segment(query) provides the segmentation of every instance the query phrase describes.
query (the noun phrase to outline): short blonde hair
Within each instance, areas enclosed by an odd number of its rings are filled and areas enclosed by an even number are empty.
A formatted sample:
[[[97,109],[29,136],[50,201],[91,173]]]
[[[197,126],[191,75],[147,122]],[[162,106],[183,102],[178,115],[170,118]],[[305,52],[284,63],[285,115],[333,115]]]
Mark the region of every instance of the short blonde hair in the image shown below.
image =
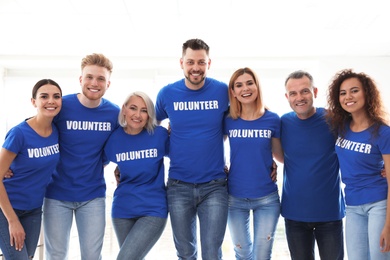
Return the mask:
[[[110,75],[111,75],[113,68],[113,64],[107,57],[102,54],[97,53],[93,53],[93,54],[88,55],[83,58],[81,64],[81,70],[83,70],[86,66],[90,65],[94,65],[105,68],[109,71]]]
[[[153,133],[155,126],[156,128],[157,122],[155,112],[155,108],[153,102],[150,98],[146,93],[140,91],[136,91],[127,96],[120,110],[118,117],[118,121],[121,127],[126,127],[127,123],[123,114],[123,111],[129,101],[131,97],[136,96],[142,98],[146,105],[147,109],[148,117],[148,121],[145,126],[145,128],[148,132],[149,134]]]

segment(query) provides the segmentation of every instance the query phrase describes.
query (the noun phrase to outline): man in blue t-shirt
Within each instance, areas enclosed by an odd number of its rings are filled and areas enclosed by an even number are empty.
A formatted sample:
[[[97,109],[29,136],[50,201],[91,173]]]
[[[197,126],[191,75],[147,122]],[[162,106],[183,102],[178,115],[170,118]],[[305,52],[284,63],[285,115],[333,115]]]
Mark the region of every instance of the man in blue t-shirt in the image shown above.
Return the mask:
[[[110,78],[112,70],[112,62],[102,54],[91,54],[83,58],[81,64],[81,75],[79,79],[81,87],[81,93],[67,95],[63,97],[63,103],[61,111],[54,120],[59,132],[60,160],[47,189],[44,204],[44,222],[46,260],[63,260],[68,258],[69,238],[73,218],[75,218],[79,236],[81,259],[101,259],[101,252],[103,243],[105,227],[105,185],[103,165],[105,161],[103,155],[103,146],[110,135],[119,125],[117,120],[119,111],[118,106],[103,98],[103,96],[110,85]]]
[[[344,254],[343,237],[343,226],[342,219],[345,215],[345,209],[344,200],[340,184],[339,165],[335,149],[335,138],[330,131],[324,116],[326,112],[324,108],[317,108],[313,106],[313,101],[317,96],[318,89],[313,85],[313,77],[305,71],[295,71],[288,76],[285,82],[286,97],[293,111],[281,116],[281,141],[284,152],[284,177],[281,204],[281,214],[285,219],[285,224],[287,240],[292,259],[305,260],[314,259],[314,246],[316,242],[322,260],[336,260],[343,259]]]
[[[197,244],[196,229],[197,217],[199,218],[202,256],[202,260],[216,260],[222,258],[221,246],[223,241],[226,227],[228,207],[227,180],[224,171],[223,138],[222,128],[224,114],[228,108],[228,94],[227,85],[214,79],[206,77],[211,61],[209,57],[209,46],[203,41],[199,39],[190,39],[183,44],[182,55],[180,62],[185,78],[163,87],[158,94],[156,104],[156,112],[157,120],[169,119],[171,129],[170,138],[170,165],[167,186],[168,205],[176,249],[179,259],[197,259]]]

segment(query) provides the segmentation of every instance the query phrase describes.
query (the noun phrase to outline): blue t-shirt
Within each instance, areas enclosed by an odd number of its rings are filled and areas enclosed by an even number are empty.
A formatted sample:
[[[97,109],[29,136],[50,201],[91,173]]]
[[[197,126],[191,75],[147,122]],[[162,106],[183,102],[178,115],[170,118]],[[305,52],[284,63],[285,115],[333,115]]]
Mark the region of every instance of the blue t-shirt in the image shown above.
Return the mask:
[[[345,207],[339,171],[339,165],[334,145],[336,139],[330,131],[325,119],[325,110],[322,108],[317,108],[315,114],[306,120],[299,119],[294,111],[286,114],[281,117],[281,141],[284,152],[284,171],[283,188],[281,202],[281,215],[287,219],[305,222],[324,222],[340,220],[345,216]]]
[[[53,119],[59,130],[59,138],[61,157],[51,182],[48,187],[46,194],[47,198],[66,201],[79,202],[87,201],[99,197],[104,197],[106,188],[104,177],[103,162],[103,151],[104,145],[109,136],[119,125],[117,121],[119,111],[119,107],[105,99],[101,99],[101,104],[95,108],[88,108],[82,105],[78,99],[76,94],[72,94],[63,97],[61,112]]]
[[[268,195],[273,192],[277,191],[277,185],[270,177],[273,160],[272,151],[272,138],[280,138],[280,119],[278,115],[270,111],[266,110],[263,116],[258,119],[251,121],[247,121],[240,118],[235,120],[228,116],[225,119],[224,134],[228,136],[230,147],[230,167],[228,177],[228,187],[230,195],[241,198],[259,198]]]
[[[126,133],[123,128],[119,128],[110,136],[105,147],[105,152],[108,159],[118,165],[120,172],[120,183],[116,189],[114,195],[112,209],[112,218],[135,218],[145,216],[150,216],[166,218],[168,213],[167,206],[166,193],[164,181],[164,156],[168,154],[168,144],[169,146],[168,131],[164,128],[159,126],[155,128],[153,135],[144,130],[136,135],[130,135]]]
[[[339,160],[342,179],[345,184],[345,196],[347,205],[355,206],[387,199],[387,189],[388,191],[387,179],[381,176],[381,171],[384,167],[383,154],[390,154],[390,127],[384,125],[379,127],[379,134],[376,138],[372,136],[371,128],[365,130],[360,132],[352,132],[347,124],[346,129],[346,133],[343,138],[339,137],[336,142],[336,150]]]
[[[42,207],[45,191],[60,157],[58,139],[58,131],[54,124],[52,126],[52,131],[51,135],[47,137],[43,137],[39,135],[24,121],[10,130],[7,134],[4,143],[2,147],[7,150],[17,154],[16,158],[12,162],[10,168],[14,174],[12,178],[2,180],[13,208],[20,210],[29,210]]]
[[[186,87],[184,79],[168,85],[161,89],[157,96],[156,107],[156,112],[157,120],[163,120],[169,118],[171,128],[170,141],[170,160],[169,177],[175,179],[190,183],[203,183],[227,176],[224,172],[223,137],[222,131],[224,114],[228,107],[228,92],[226,84],[211,78],[206,78],[204,86],[198,90],[192,90]]]

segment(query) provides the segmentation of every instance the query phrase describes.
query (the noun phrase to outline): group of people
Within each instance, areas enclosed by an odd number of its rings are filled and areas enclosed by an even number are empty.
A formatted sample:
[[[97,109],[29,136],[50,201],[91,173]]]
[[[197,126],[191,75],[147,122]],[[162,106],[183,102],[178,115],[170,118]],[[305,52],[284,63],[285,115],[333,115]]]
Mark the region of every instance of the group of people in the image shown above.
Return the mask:
[[[101,54],[88,55],[82,60],[80,81],[81,93],[62,96],[61,87],[52,80],[41,80],[33,88],[32,103],[37,109],[37,114],[11,129],[7,135],[0,154],[0,188],[0,248],[7,259],[29,259],[33,257],[39,236],[42,211],[43,217],[46,259],[67,259],[73,216],[77,225],[82,260],[101,259],[105,222],[105,193],[104,166],[111,162],[117,164],[118,185],[113,195],[112,221],[120,249],[116,259],[144,259],[163,232],[169,215],[178,259],[198,259],[197,222],[200,230],[201,256],[203,260],[222,259],[222,245],[227,225],[230,231],[236,259],[271,259],[276,226],[281,215],[285,218],[286,235],[291,258],[300,260],[313,259],[315,242],[322,260],[344,259],[344,236],[343,219],[346,214],[346,245],[349,259],[390,259],[390,222],[388,181],[390,177],[390,128],[378,88],[367,74],[344,70],[335,75],[328,89],[328,109],[315,107],[314,102],[318,92],[311,75],[304,71],[294,71],[285,80],[285,96],[293,111],[280,117],[265,106],[258,77],[251,68],[240,68],[233,73],[228,85],[206,76],[211,64],[208,45],[200,39],[190,39],[183,44],[180,64],[185,77],[160,89],[155,105],[145,92],[130,93],[120,108],[102,97],[110,85],[112,62]],[[283,188],[280,199],[276,178],[276,161],[283,164]],[[224,140],[229,142],[230,154],[228,170],[224,156]],[[164,156],[170,159],[167,182],[164,177]],[[169,130],[159,125],[162,120],[169,120]],[[340,181],[345,184],[344,193]]]

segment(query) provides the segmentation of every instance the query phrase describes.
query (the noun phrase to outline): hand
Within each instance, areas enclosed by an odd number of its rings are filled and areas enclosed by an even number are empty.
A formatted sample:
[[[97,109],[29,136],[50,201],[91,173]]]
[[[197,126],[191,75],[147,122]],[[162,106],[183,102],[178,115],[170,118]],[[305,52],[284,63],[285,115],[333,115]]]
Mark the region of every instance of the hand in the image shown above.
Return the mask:
[[[11,169],[7,169],[9,170],[5,173],[4,178],[9,178],[13,177],[13,173]]]
[[[385,226],[382,231],[380,238],[380,246],[381,252],[389,252],[390,250],[390,228],[389,228],[386,226]]]
[[[225,174],[228,174],[229,172],[229,170],[228,165],[227,167],[225,164],[224,169]]]
[[[386,178],[386,172],[384,167],[381,172],[381,176],[384,178]]]
[[[116,179],[117,187],[120,183],[120,171],[118,166],[117,165],[114,171],[115,179]]]
[[[272,180],[272,181],[277,182],[277,167],[278,167],[275,161],[273,161],[271,169],[271,172],[270,176]]]
[[[21,251],[23,249],[25,237],[25,232],[19,220],[15,220],[15,221],[9,223],[10,244],[11,246],[15,246],[15,248],[17,251]]]

